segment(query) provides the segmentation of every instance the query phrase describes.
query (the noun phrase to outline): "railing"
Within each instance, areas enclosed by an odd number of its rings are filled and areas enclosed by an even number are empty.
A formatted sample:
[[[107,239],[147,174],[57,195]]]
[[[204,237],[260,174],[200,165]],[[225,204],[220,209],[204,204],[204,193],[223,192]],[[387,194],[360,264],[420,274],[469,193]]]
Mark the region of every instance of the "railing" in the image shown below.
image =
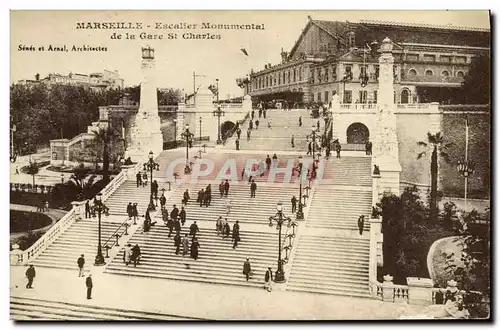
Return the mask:
[[[412,109],[426,109],[430,108],[431,104],[429,103],[399,103],[401,104],[397,104],[397,108],[400,109],[407,109],[405,108]]]
[[[108,254],[108,250],[113,248],[115,246],[119,246],[118,243],[118,239],[125,235],[125,236],[128,235],[128,228],[132,225],[128,224],[128,221],[131,221],[131,218],[126,218],[126,220],[113,232],[106,241],[106,242],[101,245],[106,251],[106,257]],[[114,238],[114,240],[110,246],[109,242],[113,240]],[[121,233],[120,232],[119,234],[120,230],[122,230]]]
[[[377,104],[375,103],[367,104],[361,103],[353,103],[355,104],[348,103],[344,103],[340,105],[341,110],[342,109],[357,110],[373,109],[377,109]]]
[[[69,141],[67,145],[67,148],[83,140],[90,140],[94,138],[92,135],[93,134],[86,133],[82,133],[69,140]]]
[[[34,259],[50,245],[54,241],[63,233],[70,227],[77,218],[74,208],[67,213],[52,227],[28,249],[24,251],[16,252],[18,251],[11,251],[11,264],[18,265],[23,265],[29,262]]]
[[[31,247],[24,251],[11,251],[11,264],[18,265],[23,265],[29,262],[35,258],[49,246],[54,241],[70,227],[80,216],[73,207],[70,211],[63,216],[59,221],[34,243]],[[125,171],[122,170],[101,192],[103,195],[102,200],[105,201],[126,179]],[[134,168],[135,174],[142,166],[142,162],[138,162]]]
[[[102,194],[102,200],[105,201],[112,195],[115,190],[119,187],[127,180],[127,175],[126,177],[125,171],[122,170],[101,192]]]
[[[394,300],[392,301],[396,302],[398,300],[406,300],[407,303],[409,299],[409,293],[408,295],[409,290],[408,286],[402,285],[394,285]]]
[[[383,288],[381,283],[376,280],[371,280],[369,281],[369,285],[370,295],[374,298],[379,300],[383,300]]]

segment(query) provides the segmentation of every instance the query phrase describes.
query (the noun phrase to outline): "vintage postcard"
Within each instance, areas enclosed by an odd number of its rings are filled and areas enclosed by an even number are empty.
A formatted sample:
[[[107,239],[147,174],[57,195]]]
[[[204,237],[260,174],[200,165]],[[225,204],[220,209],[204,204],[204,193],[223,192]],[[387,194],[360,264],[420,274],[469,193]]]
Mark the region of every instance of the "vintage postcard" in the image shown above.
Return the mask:
[[[491,283],[490,271],[491,121],[491,32],[489,11],[10,11],[10,319],[17,321],[54,320],[124,320],[185,321],[479,319],[490,319]]]

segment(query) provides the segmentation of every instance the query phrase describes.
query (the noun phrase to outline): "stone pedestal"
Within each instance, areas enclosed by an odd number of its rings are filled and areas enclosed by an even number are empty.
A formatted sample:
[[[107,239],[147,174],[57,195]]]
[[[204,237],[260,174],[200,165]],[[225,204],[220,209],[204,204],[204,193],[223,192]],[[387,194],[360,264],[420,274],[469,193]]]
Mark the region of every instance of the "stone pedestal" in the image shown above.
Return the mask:
[[[424,278],[408,277],[407,280],[408,288],[409,304],[418,305],[432,305],[432,295],[433,281],[430,279]]]
[[[76,220],[80,220],[85,214],[85,206],[86,200],[84,201],[75,201],[71,202],[71,203],[73,207]]]
[[[252,105],[251,96],[247,94],[243,98],[243,104],[242,102],[243,111],[249,113],[247,112],[251,112],[252,108]]]
[[[194,112],[196,113],[196,116],[192,118],[192,122],[190,122],[190,130],[194,135],[196,142],[200,136],[208,136],[210,141],[217,141],[218,127],[217,129],[218,122],[218,118],[213,115],[213,112],[215,109],[213,101],[214,101],[214,95],[210,89],[205,86],[201,86],[198,91],[196,95]],[[200,117],[201,119],[201,131],[200,128]],[[223,122],[223,118],[221,118],[221,123]]]
[[[134,165],[122,165],[121,167],[122,171],[124,171],[126,179],[127,180],[136,180],[136,175],[135,170],[136,164],[132,164]]]
[[[386,275],[383,277],[384,281],[382,284],[382,300],[384,301],[393,302],[394,300],[394,288],[393,277],[389,275]]]

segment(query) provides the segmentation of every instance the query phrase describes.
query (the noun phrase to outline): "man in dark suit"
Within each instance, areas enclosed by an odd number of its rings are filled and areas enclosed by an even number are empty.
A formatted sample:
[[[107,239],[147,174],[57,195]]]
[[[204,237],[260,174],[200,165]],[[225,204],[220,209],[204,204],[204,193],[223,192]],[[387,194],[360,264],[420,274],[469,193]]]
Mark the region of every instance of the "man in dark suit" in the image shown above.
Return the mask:
[[[364,224],[364,215],[361,215],[358,219],[358,224],[359,234],[361,235],[363,234]]]
[[[84,277],[84,267],[85,261],[83,253],[78,259],[77,262],[77,264],[79,268],[79,277]]]
[[[85,218],[89,218],[91,217],[90,204],[89,200],[87,200],[85,204]]]
[[[227,179],[224,184],[224,191],[226,198],[228,195],[230,185]]]
[[[93,282],[92,281],[91,275],[90,273],[86,279],[87,295],[87,299],[92,299],[91,295],[92,295]]]
[[[295,213],[297,206],[297,199],[294,195],[291,200],[292,208],[292,213]]]
[[[28,282],[26,286],[27,289],[32,289],[32,287],[33,281],[36,275],[36,273],[35,269],[33,265],[30,265],[28,269],[27,269],[25,274],[28,280]]]
[[[254,180],[252,180],[250,188],[251,192],[251,196],[249,197],[254,198],[255,198],[256,191],[257,189],[257,185]]]

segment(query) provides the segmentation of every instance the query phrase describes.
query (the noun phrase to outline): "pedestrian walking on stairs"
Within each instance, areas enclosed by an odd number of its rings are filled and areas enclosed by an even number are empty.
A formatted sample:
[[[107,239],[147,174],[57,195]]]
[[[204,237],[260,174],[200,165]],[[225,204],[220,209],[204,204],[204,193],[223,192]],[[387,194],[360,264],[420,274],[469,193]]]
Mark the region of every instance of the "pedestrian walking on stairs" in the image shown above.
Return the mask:
[[[297,206],[297,199],[294,195],[291,200],[292,208],[292,213],[295,213]]]
[[[251,194],[250,198],[255,198],[257,187],[257,185],[253,179],[251,182],[250,190]]]
[[[27,269],[25,273],[26,277],[28,280],[26,287],[28,289],[32,289],[32,287],[33,281],[36,275],[36,273],[35,269],[33,265],[30,265],[28,269]]]
[[[338,144],[336,144],[336,149],[335,147],[336,153],[336,158],[339,158],[340,160],[341,156],[340,155],[341,151],[341,147],[340,143]]]
[[[181,242],[182,240],[180,236],[180,233],[177,233],[174,238],[174,246],[176,249],[175,254],[177,255],[179,254]]]
[[[271,267],[268,267],[268,269],[265,274],[265,283],[264,288],[269,292],[273,291],[272,290],[272,286],[273,276]]]
[[[294,148],[294,135],[292,135],[291,140],[291,147]]]
[[[361,235],[363,234],[364,224],[364,215],[361,215],[358,219],[358,224],[359,234]]]
[[[84,277],[84,267],[85,261],[83,253],[79,258],[78,257],[77,263],[79,270],[79,277]]]
[[[233,226],[232,240],[233,242],[233,248],[234,250],[237,246],[239,241],[241,241],[240,236],[239,230],[240,230],[239,222],[237,219],[236,222]]]
[[[243,273],[245,276],[246,277],[246,281],[249,281],[249,279],[253,274],[252,275],[251,265],[249,259],[248,257],[244,263],[243,268]]]
[[[189,241],[188,234],[185,234],[185,237],[183,237],[182,242],[183,250],[183,254],[181,255],[185,256],[189,251],[190,242]]]

